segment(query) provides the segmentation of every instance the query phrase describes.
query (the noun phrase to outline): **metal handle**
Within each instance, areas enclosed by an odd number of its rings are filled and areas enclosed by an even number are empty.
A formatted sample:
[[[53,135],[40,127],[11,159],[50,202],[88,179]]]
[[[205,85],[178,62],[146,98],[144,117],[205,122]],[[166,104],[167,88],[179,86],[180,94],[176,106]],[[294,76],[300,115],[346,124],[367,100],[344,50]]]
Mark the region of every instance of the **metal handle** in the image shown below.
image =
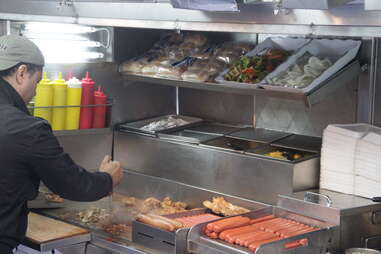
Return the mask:
[[[307,191],[305,194],[304,199],[304,201],[311,202],[311,203],[315,203],[319,204],[324,205],[327,207],[331,207],[331,206],[333,202],[331,198],[327,195]],[[320,202],[323,201],[325,202]]]

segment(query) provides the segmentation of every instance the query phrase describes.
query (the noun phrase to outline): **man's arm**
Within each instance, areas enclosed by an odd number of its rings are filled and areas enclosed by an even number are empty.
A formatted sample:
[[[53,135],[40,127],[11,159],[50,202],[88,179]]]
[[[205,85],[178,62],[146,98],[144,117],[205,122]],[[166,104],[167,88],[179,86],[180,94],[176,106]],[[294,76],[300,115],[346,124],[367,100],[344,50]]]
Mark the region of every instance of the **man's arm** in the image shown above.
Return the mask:
[[[113,180],[110,174],[102,172],[91,173],[76,164],[69,155],[64,152],[58,141],[51,131],[50,126],[44,123],[39,126],[35,129],[36,133],[35,139],[31,146],[25,154],[28,159],[27,163],[32,167],[35,173],[39,176],[42,181],[50,190],[64,198],[75,201],[94,201],[103,198],[112,192],[113,184]]]

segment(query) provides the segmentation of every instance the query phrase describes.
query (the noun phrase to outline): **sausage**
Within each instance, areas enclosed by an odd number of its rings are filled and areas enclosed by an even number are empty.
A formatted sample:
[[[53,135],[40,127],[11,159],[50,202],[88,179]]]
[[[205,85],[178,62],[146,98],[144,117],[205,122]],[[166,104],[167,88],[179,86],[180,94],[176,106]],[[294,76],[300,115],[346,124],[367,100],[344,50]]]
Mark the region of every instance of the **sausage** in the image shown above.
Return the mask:
[[[226,240],[230,242],[235,240],[237,237],[250,233],[255,232],[261,230],[259,229],[254,227],[246,226],[248,227],[244,227],[238,228],[239,230],[232,232],[227,233],[225,237],[224,236],[224,240]]]
[[[268,227],[263,228],[263,230],[270,232],[274,232],[273,233],[279,230],[288,228],[293,225],[293,224],[289,222],[286,222],[276,225]]]
[[[311,229],[312,228],[306,225],[295,225],[293,226],[292,226],[288,228],[280,230],[277,231],[276,234],[281,236],[285,234],[288,234],[293,232],[307,229]]]
[[[255,237],[251,238],[248,239],[243,242],[243,246],[247,247],[251,244],[255,242],[266,240],[271,238],[278,237],[274,234],[269,232],[265,232],[265,233],[259,235]]]
[[[178,221],[167,218],[163,216],[153,214],[149,214],[147,215],[157,219],[162,220],[174,225],[177,229],[180,228],[184,227],[183,223],[182,223]]]
[[[213,231],[219,233],[227,229],[235,228],[248,225],[250,221],[251,220],[247,217],[239,217],[228,218],[233,220],[225,221],[222,223],[216,223],[213,228]]]
[[[264,232],[258,229],[254,229],[249,231],[234,234],[230,236],[227,237],[227,239],[230,243],[234,243],[238,244],[237,241],[239,239],[241,239],[249,236],[253,236],[255,234],[259,234]]]
[[[245,218],[247,217],[240,216],[236,216],[234,217],[223,219],[209,223],[207,225],[207,229],[211,231],[214,231],[214,226],[217,225],[229,223],[233,221],[235,221],[240,218]]]
[[[171,224],[165,221],[157,219],[147,215],[141,214],[139,214],[136,219],[139,221],[157,228],[169,231],[174,231],[175,229],[174,225]]]
[[[214,232],[210,233],[209,237],[213,239],[217,239],[218,237],[218,233]]]
[[[249,226],[244,226],[232,229],[228,229],[221,232],[219,236],[219,237],[221,240],[225,240],[226,238],[227,237],[237,233],[242,232],[248,229],[252,230],[256,228],[252,226],[254,225],[247,225]]]
[[[266,221],[272,219],[273,219],[276,217],[272,215],[267,215],[269,216],[266,216],[254,219],[253,218],[250,222],[250,224],[260,223],[258,222]]]
[[[211,231],[206,228],[205,227],[204,232],[206,235],[207,235],[213,232],[214,231]]]
[[[249,239],[255,239],[257,237],[261,237],[265,234],[268,234],[268,232],[265,232],[260,230],[258,231],[250,232],[245,234],[234,237],[234,242],[235,244],[243,246],[245,241]]]
[[[276,236],[273,237],[268,239],[267,239],[251,243],[248,247],[251,251],[256,251],[256,249],[260,247],[263,243],[264,244],[280,240],[280,238]]]
[[[289,233],[288,234],[286,233],[281,237],[286,238],[287,238],[303,234],[311,232],[318,230],[320,229],[316,228],[308,228],[310,229],[305,229]]]

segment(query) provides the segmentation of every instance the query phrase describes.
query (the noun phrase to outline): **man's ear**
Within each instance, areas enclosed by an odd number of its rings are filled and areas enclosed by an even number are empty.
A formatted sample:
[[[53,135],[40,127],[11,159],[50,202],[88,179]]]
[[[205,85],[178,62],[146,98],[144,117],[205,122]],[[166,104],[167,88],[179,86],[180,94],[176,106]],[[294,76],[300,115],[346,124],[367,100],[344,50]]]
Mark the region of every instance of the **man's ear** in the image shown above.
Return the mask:
[[[16,79],[17,85],[19,85],[23,84],[23,80],[27,78],[28,70],[26,65],[23,64],[19,66],[16,71],[15,76],[16,74]]]

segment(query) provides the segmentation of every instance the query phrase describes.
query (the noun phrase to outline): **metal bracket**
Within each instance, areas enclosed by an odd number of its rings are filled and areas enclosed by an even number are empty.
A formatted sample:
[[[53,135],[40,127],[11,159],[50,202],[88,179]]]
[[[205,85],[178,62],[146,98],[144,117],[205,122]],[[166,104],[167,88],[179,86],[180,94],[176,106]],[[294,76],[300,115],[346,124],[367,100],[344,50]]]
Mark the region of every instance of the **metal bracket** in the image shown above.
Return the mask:
[[[305,194],[304,199],[304,201],[314,203],[323,205],[327,207],[331,207],[331,206],[333,202],[331,198],[327,195],[307,191]]]
[[[59,1],[57,5],[57,9],[61,11],[63,11],[61,10],[65,7],[69,7],[73,6],[73,0],[59,0]]]

